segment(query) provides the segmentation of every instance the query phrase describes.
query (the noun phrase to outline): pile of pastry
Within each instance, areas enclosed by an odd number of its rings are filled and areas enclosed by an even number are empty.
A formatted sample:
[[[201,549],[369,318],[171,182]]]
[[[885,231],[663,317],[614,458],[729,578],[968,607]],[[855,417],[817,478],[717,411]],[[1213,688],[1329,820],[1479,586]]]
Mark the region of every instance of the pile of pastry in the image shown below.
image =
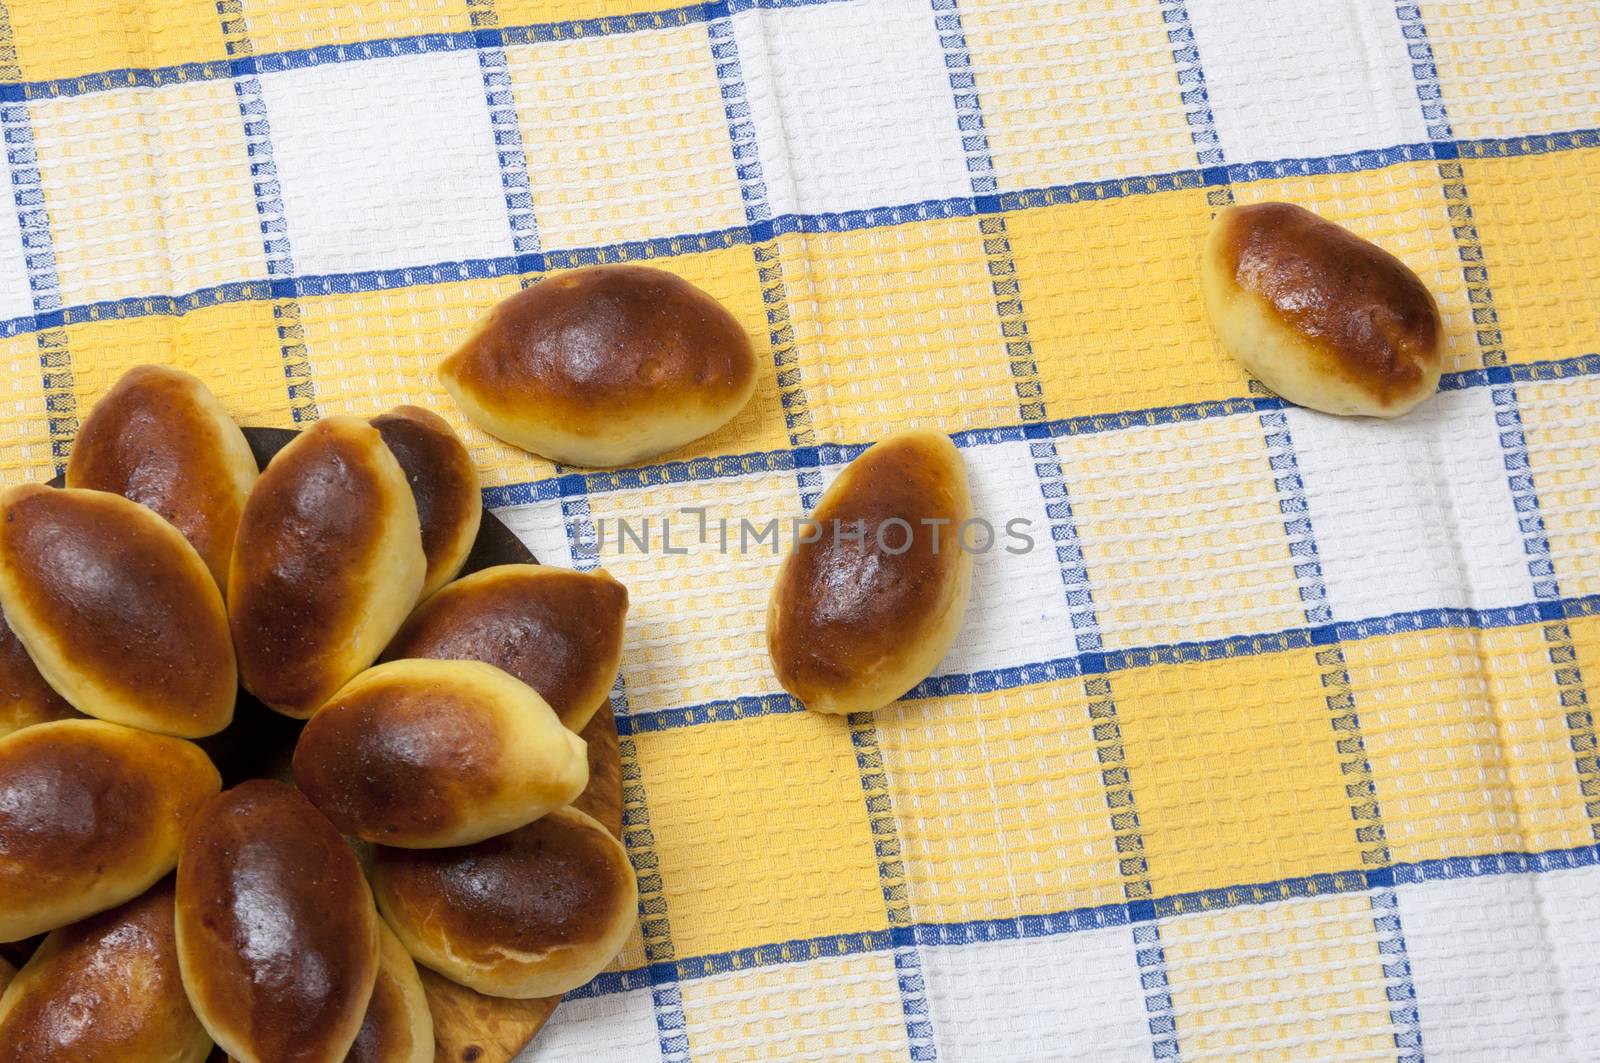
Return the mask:
[[[434,1032],[416,963],[485,995],[547,997],[586,983],[616,955],[637,918],[636,878],[621,845],[600,823],[572,806],[590,778],[583,728],[607,700],[619,669],[627,591],[607,575],[512,564],[457,579],[482,520],[478,478],[464,446],[440,417],[408,406],[374,418],[330,417],[297,434],[261,471],[243,434],[201,382],[176,370],[145,366],[128,373],[95,407],[74,444],[63,489],[21,484],[0,498],[0,869],[0,942],[21,942],[48,933],[0,995],[0,1060],[205,1060],[214,1042],[240,1063],[356,1059],[412,1063],[434,1059]],[[293,750],[293,782],[252,778],[224,791],[218,769],[196,740],[230,728],[240,685],[276,712],[307,721]]]

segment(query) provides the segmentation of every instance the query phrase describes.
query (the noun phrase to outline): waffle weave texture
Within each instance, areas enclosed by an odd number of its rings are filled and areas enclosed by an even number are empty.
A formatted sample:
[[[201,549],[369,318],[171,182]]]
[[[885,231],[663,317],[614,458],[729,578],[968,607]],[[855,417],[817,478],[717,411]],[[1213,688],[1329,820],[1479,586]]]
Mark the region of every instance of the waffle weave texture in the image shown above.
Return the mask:
[[[726,0],[660,10],[624,0],[11,0],[0,13],[0,119],[14,209],[0,210],[0,478],[45,479],[62,467],[80,419],[125,368],[158,361],[194,370],[242,423],[284,426],[418,402],[453,420],[486,476],[486,500],[549,564],[609,568],[633,593],[628,649],[615,701],[622,738],[627,846],[641,876],[641,930],[612,969],[569,998],[526,1060],[1600,1060],[1600,772],[1592,707],[1600,693],[1600,17],[1591,0]],[[913,425],[953,433],[987,520],[1024,522],[1034,548],[982,554],[963,637],[935,675],[888,711],[845,719],[806,714],[777,687],[762,648],[765,598],[779,560],[765,544],[739,550],[738,521],[800,516],[866,443]],[[765,367],[751,405],[722,431],[645,467],[584,474],[511,450],[463,422],[432,370],[488,305],[555,270],[622,260],[678,272],[722,300],[746,326]],[[1437,292],[1448,335],[1442,392],[1398,423],[1335,419],[1289,406],[1254,385],[1211,339],[1196,283],[1199,242],[1217,208],[1268,199],[1299,201],[1396,252]],[[618,550],[617,521],[655,521],[651,551]]]

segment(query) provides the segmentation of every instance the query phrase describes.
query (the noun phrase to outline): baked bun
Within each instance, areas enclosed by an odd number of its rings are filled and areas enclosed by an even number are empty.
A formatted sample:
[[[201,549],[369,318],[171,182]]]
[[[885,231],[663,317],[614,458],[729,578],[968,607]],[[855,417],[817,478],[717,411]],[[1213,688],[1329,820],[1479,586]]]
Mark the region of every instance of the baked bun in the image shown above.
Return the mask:
[[[12,941],[60,927],[138,896],[175,867],[184,830],[201,805],[220,790],[220,776],[203,751],[192,743],[94,720],[66,720],[32,726],[0,739],[0,940]]]
[[[109,491],[148,507],[177,528],[198,551],[219,587],[225,586],[236,528],[245,501],[258,476],[258,465],[240,429],[200,379],[180,370],[147,364],[129,370],[96,404],[79,430],[65,473],[66,487]]]
[[[555,275],[500,302],[441,367],[443,381],[470,420],[484,431],[523,449],[569,465],[609,467],[645,460],[699,438],[724,425],[745,406],[754,390],[756,365],[750,341],[740,323],[713,298],[674,274],[642,266],[608,264]]]
[[[1262,382],[1290,402],[1333,414],[1397,417],[1435,393],[1441,374],[1444,332],[1435,298],[1415,273],[1393,255],[1337,225],[1293,204],[1273,202],[1227,208],[1217,214],[1205,243],[1200,277],[1208,313],[1224,349]]]
[[[308,717],[349,679],[373,662],[415,603],[422,588],[426,566],[416,505],[405,475],[377,429],[359,418],[341,416],[321,420],[288,443],[271,461],[245,505],[230,573],[228,607],[243,685],[271,708],[295,718]]]
[[[80,715],[44,679],[0,611],[0,737],[27,726],[59,719],[73,718]]]
[[[236,669],[221,593],[199,554],[174,527],[146,508],[115,494],[23,484],[0,491],[0,602],[8,622],[47,682],[78,710],[109,721],[182,737],[199,737],[220,731],[231,722],[237,693]]]
[[[609,697],[619,671],[628,601],[627,589],[602,569],[587,573],[538,565],[515,564],[484,569],[452,583],[419,605],[386,651],[385,659],[424,658],[479,660],[501,668],[539,693],[572,732],[580,732]]]
[[[341,831],[367,841],[410,848],[464,845],[512,830],[574,800],[589,781],[585,742],[565,728],[537,692],[499,669],[476,661],[401,660],[381,664],[359,675],[331,698],[303,729],[295,750],[293,766],[297,785]]]
[[[768,650],[781,686],[811,710],[839,714],[880,709],[926,678],[948,651],[959,630],[970,593],[972,554],[961,545],[961,528],[973,515],[961,454],[947,436],[927,430],[898,433],[870,448],[847,466],[822,496],[812,516],[813,525],[781,566],[768,604],[767,635]]]
[[[192,1011],[179,975],[174,937],[174,894],[170,878],[135,900],[50,934],[0,999],[0,1060],[89,1063],[203,1063],[213,1043]]]
[[[177,947],[182,979],[197,1016],[218,1045],[241,1063],[339,1063],[346,1057],[362,1025],[378,973],[379,935],[372,899],[355,856],[340,835],[297,790],[280,782],[258,779],[244,783],[210,801],[196,817],[186,837],[178,866],[176,902]]]
[[[435,1057],[433,1022],[424,989],[413,960],[393,932],[380,920],[379,925],[380,946],[378,975],[362,1026],[344,1063],[432,1063]]]
[[[422,595],[428,595],[455,577],[463,565],[478,534],[482,512],[479,476],[468,451],[446,421],[435,413],[415,406],[404,405],[370,419],[406,475],[417,507],[427,567]]]
[[[571,807],[560,809],[516,831],[463,848],[432,850],[376,849],[370,874],[381,913],[414,958],[440,974],[486,995],[527,999],[564,993],[588,982],[618,954],[637,920],[636,876],[621,844],[597,821]]]

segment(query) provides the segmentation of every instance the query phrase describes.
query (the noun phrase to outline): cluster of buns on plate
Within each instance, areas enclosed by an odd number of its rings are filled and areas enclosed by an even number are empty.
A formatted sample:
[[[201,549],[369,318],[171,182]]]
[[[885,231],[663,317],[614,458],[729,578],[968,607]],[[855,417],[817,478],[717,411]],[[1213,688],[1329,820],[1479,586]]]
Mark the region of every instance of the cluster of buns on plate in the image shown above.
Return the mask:
[[[555,996],[589,981],[619,952],[638,915],[635,876],[621,844],[602,824],[571,805],[590,781],[584,728],[606,702],[619,670],[628,592],[610,576],[516,564],[488,568],[455,581],[477,536],[482,513],[478,477],[466,449],[441,417],[407,406],[373,418],[331,417],[304,428],[260,471],[247,439],[201,381],[178,370],[149,366],[131,370],[94,406],[72,449],[62,489],[30,483],[0,492],[0,943],[45,936],[0,994],[0,1059],[200,1063],[217,1046],[240,1063],[418,1062],[435,1059],[434,1027],[416,964],[484,995],[517,999]],[[293,748],[292,781],[248,778],[228,788],[199,741],[231,727],[241,686],[275,712],[306,721]]]

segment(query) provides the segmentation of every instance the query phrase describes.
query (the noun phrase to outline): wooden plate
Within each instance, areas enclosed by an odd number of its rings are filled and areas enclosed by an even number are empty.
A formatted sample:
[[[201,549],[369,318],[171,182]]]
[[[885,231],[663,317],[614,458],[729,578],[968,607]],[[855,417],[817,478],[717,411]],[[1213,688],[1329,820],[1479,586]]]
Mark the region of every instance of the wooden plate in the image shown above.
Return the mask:
[[[514,1000],[486,997],[419,967],[435,1023],[435,1063],[509,1063],[531,1040],[554,1011],[561,998]],[[220,734],[200,741],[222,772],[225,787],[256,776],[289,779],[292,752],[303,723],[270,710],[241,688],[233,724]],[[574,805],[597,819],[621,838],[621,780],[618,741],[613,712],[607,704],[581,733],[588,744],[590,783]],[[491,513],[485,511],[477,539],[461,574],[503,564],[538,562],[524,544]],[[293,430],[248,427],[243,430],[261,467],[297,434]],[[228,1059],[219,1049],[210,1058],[215,1063]]]

